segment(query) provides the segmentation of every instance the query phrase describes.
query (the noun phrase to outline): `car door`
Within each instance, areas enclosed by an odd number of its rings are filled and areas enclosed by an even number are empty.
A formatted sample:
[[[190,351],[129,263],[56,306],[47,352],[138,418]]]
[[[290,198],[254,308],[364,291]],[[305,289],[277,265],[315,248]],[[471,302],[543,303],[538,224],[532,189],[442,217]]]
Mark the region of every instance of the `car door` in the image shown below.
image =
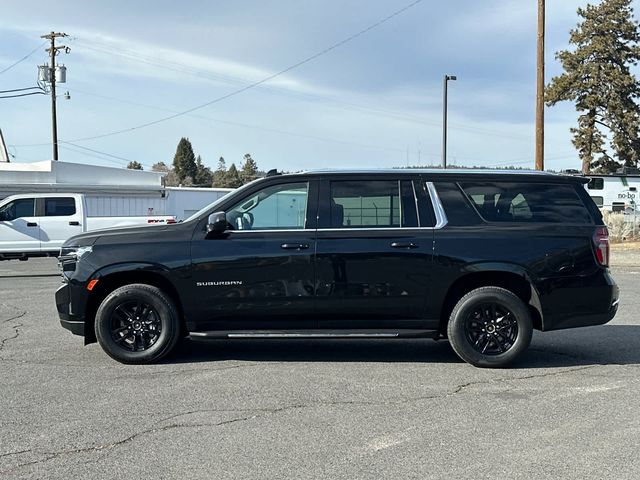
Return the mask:
[[[195,309],[193,328],[201,330],[276,329],[309,328],[314,327],[314,267],[317,183],[313,181],[277,179],[266,186],[252,188],[239,200],[228,206],[224,206],[229,226],[224,234],[211,235],[201,228],[196,229],[192,243],[192,292]]]
[[[40,229],[35,212],[36,206],[35,198],[19,198],[11,201],[0,208],[0,252],[36,252],[40,251]]]
[[[76,197],[68,196],[54,196],[38,199],[38,202],[42,202],[42,206],[38,209],[41,234],[41,247],[43,251],[58,251],[65,240],[83,231],[82,224],[82,212],[77,203]]]
[[[420,328],[424,326],[423,316],[429,289],[434,220],[432,210],[428,209],[427,194],[419,179],[406,176],[369,178],[358,176],[329,179],[321,184],[316,260],[317,290],[317,308],[320,318],[319,325],[324,328]]]

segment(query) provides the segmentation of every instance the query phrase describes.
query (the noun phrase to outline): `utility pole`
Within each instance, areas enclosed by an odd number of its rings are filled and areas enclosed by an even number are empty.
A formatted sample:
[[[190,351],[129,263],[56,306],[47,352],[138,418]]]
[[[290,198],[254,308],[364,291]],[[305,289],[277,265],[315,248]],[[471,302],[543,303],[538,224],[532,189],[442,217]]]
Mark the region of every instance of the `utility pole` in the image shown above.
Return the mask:
[[[443,134],[442,157],[442,165],[443,169],[447,169],[447,127],[448,105],[448,80],[456,81],[458,77],[451,75],[445,75],[443,79]]]
[[[52,31],[48,34],[40,36],[42,38],[50,40],[50,47],[46,49],[50,56],[49,69],[48,75],[51,87],[51,100],[52,122],[53,150],[53,160],[57,161],[58,159],[57,119],[56,104],[56,69],[55,58],[59,50],[65,50],[68,54],[69,48],[63,45],[57,46],[55,44],[56,38],[60,38],[68,36],[66,33],[57,33]]]
[[[537,90],[536,101],[535,154],[535,166],[536,170],[544,170],[544,112],[545,64],[544,60],[545,22],[545,0],[538,0],[538,22],[537,45]]]

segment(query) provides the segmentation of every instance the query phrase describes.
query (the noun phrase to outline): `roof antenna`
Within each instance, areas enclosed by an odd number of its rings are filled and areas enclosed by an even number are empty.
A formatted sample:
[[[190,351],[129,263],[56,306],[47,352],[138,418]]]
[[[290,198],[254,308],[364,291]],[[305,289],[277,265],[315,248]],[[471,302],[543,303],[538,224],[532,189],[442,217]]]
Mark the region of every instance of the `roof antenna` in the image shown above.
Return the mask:
[[[271,169],[266,173],[266,177],[276,176],[277,175],[281,175],[281,173],[276,170],[278,169]]]

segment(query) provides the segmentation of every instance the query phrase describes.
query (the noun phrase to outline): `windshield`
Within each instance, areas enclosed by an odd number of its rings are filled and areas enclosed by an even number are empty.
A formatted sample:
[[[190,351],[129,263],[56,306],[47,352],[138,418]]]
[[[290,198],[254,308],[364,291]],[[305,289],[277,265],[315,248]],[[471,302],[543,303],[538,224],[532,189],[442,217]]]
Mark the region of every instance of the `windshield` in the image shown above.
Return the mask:
[[[204,214],[207,210],[211,209],[213,210],[215,206],[216,205],[222,201],[228,196],[232,193],[233,193],[237,190],[232,190],[216,200],[210,204],[207,205],[195,213],[185,220],[184,221],[184,222],[188,222],[194,220]]]

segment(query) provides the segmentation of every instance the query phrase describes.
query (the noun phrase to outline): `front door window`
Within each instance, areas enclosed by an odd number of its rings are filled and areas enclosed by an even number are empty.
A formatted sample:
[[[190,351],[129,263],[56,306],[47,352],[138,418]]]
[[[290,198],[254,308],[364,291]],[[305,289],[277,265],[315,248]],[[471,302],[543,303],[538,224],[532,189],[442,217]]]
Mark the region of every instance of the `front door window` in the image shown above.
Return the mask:
[[[232,230],[292,230],[305,228],[308,192],[308,184],[304,182],[275,185],[268,187],[247,197],[227,211],[227,218]]]

